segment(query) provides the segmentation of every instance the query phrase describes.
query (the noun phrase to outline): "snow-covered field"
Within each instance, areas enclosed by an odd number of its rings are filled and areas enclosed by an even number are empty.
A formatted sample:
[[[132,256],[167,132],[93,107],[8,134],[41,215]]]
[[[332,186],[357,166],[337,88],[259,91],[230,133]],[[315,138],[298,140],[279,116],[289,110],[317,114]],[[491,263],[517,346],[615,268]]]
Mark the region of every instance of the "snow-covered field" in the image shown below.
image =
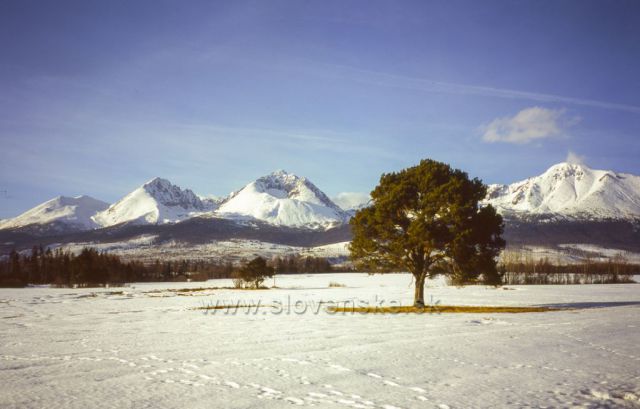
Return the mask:
[[[370,315],[329,313],[321,302],[411,303],[412,283],[409,275],[328,274],[276,276],[274,289],[259,291],[218,290],[177,292],[180,288],[230,286],[229,280],[214,280],[206,283],[136,284],[131,287],[106,289],[0,289],[0,407],[69,408],[121,407],[176,408],[273,408],[299,405],[336,408],[639,407],[640,403],[640,285],[527,286],[498,289],[481,287],[453,288],[431,282],[427,291],[429,302],[447,304],[498,305],[566,305],[581,309],[542,313],[512,314],[476,314]],[[233,313],[202,311],[195,307],[239,302],[249,305],[261,304],[264,308],[241,309]],[[332,281],[346,287],[328,287]]]

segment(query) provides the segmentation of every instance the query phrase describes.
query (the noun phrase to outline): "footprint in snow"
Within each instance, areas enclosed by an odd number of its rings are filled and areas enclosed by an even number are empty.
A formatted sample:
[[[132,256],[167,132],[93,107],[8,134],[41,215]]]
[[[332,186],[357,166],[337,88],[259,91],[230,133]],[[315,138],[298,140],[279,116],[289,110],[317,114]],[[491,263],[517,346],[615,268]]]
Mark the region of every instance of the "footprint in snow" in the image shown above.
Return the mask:
[[[204,384],[198,382],[194,382],[189,380],[183,379],[182,380],[181,378],[180,383],[187,385],[199,387],[197,386],[204,386]]]
[[[297,405],[304,405],[304,400],[294,397],[286,397],[284,400],[290,403]]]
[[[608,400],[610,399],[610,395],[606,392],[602,392],[594,390],[591,390],[591,395],[598,399],[604,400]]]
[[[492,324],[493,322],[492,320],[488,320],[483,319],[479,320],[473,320],[467,321],[470,323],[476,325],[485,325]]]
[[[346,399],[338,399],[337,402],[342,404],[349,405],[355,405],[356,403],[355,401]]]
[[[268,387],[262,387],[261,389],[265,394],[269,394],[276,395],[283,393],[279,391]]]
[[[347,372],[352,370],[341,365],[335,364],[333,364],[329,366],[337,370]]]

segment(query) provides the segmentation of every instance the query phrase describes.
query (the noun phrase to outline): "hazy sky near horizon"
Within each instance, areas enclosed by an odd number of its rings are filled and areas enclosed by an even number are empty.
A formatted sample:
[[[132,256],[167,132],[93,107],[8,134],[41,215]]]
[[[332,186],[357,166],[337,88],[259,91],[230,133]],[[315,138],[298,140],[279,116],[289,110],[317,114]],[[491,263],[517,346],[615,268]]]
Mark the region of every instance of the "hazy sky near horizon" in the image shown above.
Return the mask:
[[[89,195],[112,203],[152,177],[161,176],[203,195],[224,195],[277,168],[307,177],[332,197],[341,192],[369,192],[383,173],[398,170],[428,158],[448,162],[489,183],[506,183],[532,176],[565,159],[582,160],[592,167],[640,174],[640,1],[239,1],[61,1],[7,0],[0,2],[0,218],[11,217],[57,195]]]

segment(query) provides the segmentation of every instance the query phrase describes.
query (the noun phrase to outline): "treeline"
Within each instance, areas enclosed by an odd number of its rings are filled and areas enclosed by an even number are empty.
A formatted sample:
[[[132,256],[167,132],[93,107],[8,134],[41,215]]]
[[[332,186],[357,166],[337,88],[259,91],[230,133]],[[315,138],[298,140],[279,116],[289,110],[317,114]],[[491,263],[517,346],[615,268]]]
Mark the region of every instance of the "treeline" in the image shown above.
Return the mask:
[[[53,250],[35,246],[30,253],[22,254],[12,250],[8,258],[0,259],[0,287],[22,287],[28,284],[51,284],[61,286],[88,286],[119,285],[132,282],[159,281],[183,281],[187,280],[200,281],[217,278],[232,278],[234,273],[244,264],[244,260],[237,266],[229,261],[217,260],[205,260],[155,261],[147,264],[137,261],[124,261],[116,255],[100,252],[91,248],[84,248],[78,255],[59,249]],[[314,257],[304,257],[294,255],[283,258],[277,257],[267,263],[276,270],[276,274],[329,272],[332,268],[327,259]]]
[[[0,285],[20,287],[30,284],[83,285],[91,286],[105,284],[118,284],[133,280],[145,274],[148,270],[142,263],[134,262],[122,262],[117,256],[104,253],[100,253],[93,249],[85,248],[77,255],[59,250],[52,251],[51,249],[44,250],[40,247],[34,247],[30,255],[25,255],[12,251],[7,259],[0,262]]]
[[[583,262],[574,264],[554,264],[547,258],[535,260],[531,257],[518,254],[509,254],[504,256],[498,270],[502,272],[502,284],[520,285],[527,284],[596,284],[629,283],[634,282],[633,275],[640,273],[640,265],[629,263],[623,256],[617,256],[605,261],[598,261],[587,258]]]
[[[316,257],[303,257],[299,255],[291,255],[283,258],[278,256],[274,258],[267,263],[269,266],[273,267],[277,274],[313,273],[324,273],[333,271],[332,266],[326,258]]]

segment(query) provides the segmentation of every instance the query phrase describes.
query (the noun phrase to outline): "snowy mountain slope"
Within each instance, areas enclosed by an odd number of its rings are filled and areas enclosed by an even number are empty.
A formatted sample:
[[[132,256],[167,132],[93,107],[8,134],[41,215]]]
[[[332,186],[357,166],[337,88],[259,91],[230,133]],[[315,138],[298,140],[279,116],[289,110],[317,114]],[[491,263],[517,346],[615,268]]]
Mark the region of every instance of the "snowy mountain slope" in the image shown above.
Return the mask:
[[[231,194],[215,213],[221,217],[241,219],[255,219],[275,225],[293,227],[327,228],[343,223],[348,219],[348,215],[307,179],[282,171],[277,171],[253,181],[240,190]]]
[[[46,225],[52,223],[57,223],[67,228],[74,230],[89,230],[100,226],[91,219],[95,214],[106,209],[110,204],[87,196],[69,197],[63,196],[59,196],[41,204],[12,219],[6,219],[0,222],[0,229],[10,229],[23,227],[36,224],[41,225]]]
[[[360,192],[342,192],[331,198],[332,201],[346,211],[350,211],[355,213],[355,211],[368,206],[371,202],[371,198],[369,194]]]
[[[156,235],[143,235],[132,237],[126,240],[100,243],[74,242],[66,243],[56,243],[51,246],[52,250],[58,248],[78,254],[86,247],[92,247],[99,251],[103,251],[115,254],[125,259],[152,262],[157,259],[178,261],[186,259],[211,260],[221,260],[237,262],[259,256],[269,259],[280,256],[300,255],[304,257],[319,257],[328,258],[336,262],[341,262],[347,259],[349,252],[347,246],[348,242],[342,242],[319,246],[299,246],[244,239],[214,240],[202,243],[188,243],[177,241],[158,241]]]
[[[92,219],[102,227],[113,226],[121,223],[146,224],[157,224],[172,223],[215,210],[216,202],[212,200],[203,200],[188,189],[184,190],[165,179],[155,178],[127,195],[107,209],[95,215]]]
[[[197,196],[201,201],[206,209],[208,209],[211,211],[216,209],[227,199],[224,197],[220,197],[212,195],[207,196],[203,196],[197,195]]]
[[[75,232],[67,232],[41,235],[37,230],[22,231],[0,230],[0,258],[15,249],[19,251],[31,249],[33,245],[58,246],[68,243],[76,243],[95,248],[101,243],[107,246],[115,242],[129,242],[133,248],[139,245],[141,249],[140,257],[144,258],[145,251],[154,257],[165,251],[167,247],[157,247],[170,243],[183,243],[181,256],[185,258],[202,257],[192,250],[199,245],[216,241],[247,240],[307,248],[348,241],[352,238],[349,224],[343,224],[331,229],[314,229],[278,226],[259,221],[248,223],[240,223],[236,221],[217,217],[194,217],[177,223],[153,224],[140,224],[126,223],[106,228]],[[141,237],[154,237],[147,247],[142,246]],[[152,251],[149,247],[156,249]]]
[[[515,216],[540,215],[549,215],[579,219],[622,219],[631,220],[640,218],[640,176],[609,171],[591,169],[583,165],[567,163],[561,163],[551,167],[541,175],[508,185],[489,185],[486,203],[492,204],[501,214]]]

